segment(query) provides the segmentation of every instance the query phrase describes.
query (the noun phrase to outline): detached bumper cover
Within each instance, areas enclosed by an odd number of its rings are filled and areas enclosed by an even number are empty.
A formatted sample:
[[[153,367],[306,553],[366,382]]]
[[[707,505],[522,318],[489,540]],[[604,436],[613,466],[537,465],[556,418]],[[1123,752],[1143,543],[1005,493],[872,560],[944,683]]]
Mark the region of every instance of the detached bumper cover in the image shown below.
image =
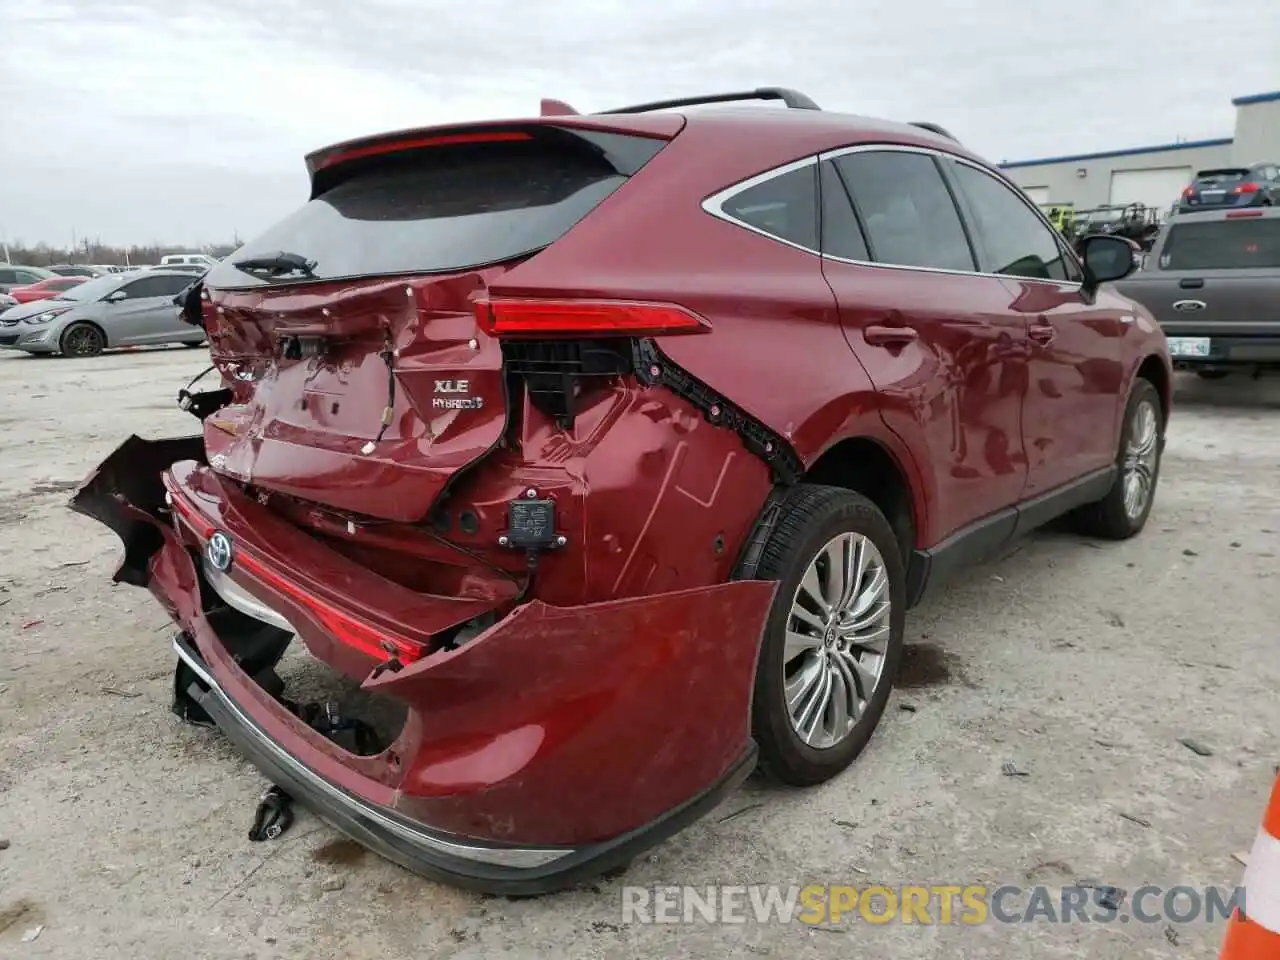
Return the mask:
[[[300,722],[252,680],[230,655],[205,614],[205,604],[217,595],[197,563],[198,533],[166,510],[160,464],[195,455],[191,440],[150,443],[132,438],[77,491],[71,506],[115,529],[127,547],[117,579],[149,587],[182,629],[175,646],[191,677],[186,692],[267,776],[350,837],[411,870],[459,885],[496,893],[537,894],[578,882],[616,867],[702,816],[751,773],[756,758],[748,721],[755,662],[774,583],[747,581],[573,608],[527,602],[457,650],[433,652],[395,672],[364,676],[363,688],[393,697],[408,708],[408,719],[397,741],[376,757],[351,755]],[[308,550],[277,570],[303,584],[318,570],[342,574],[347,587],[366,597],[376,586],[387,623],[446,614],[454,607],[373,577],[308,537]],[[207,496],[221,481],[193,461],[164,472],[170,490],[189,491],[211,526],[244,534],[251,548],[255,523],[281,522],[229,483],[213,501]],[[360,666],[305,605],[233,564],[234,587],[294,628],[315,654],[351,675]],[[290,552],[286,531],[268,531],[273,555],[258,555],[278,563]],[[350,610],[367,607],[353,597]]]
[[[435,831],[388,808],[375,805],[316,774],[273,739],[220,687],[188,638],[181,634],[173,643],[179,656],[203,682],[192,683],[187,692],[264,775],[298,801],[344,833],[383,856],[419,874],[469,888],[510,895],[535,894],[560,889],[626,864],[642,851],[670,837],[714,808],[753,771],[756,761],[755,743],[706,791],[641,828],[603,842],[576,847],[538,847],[486,844]]]

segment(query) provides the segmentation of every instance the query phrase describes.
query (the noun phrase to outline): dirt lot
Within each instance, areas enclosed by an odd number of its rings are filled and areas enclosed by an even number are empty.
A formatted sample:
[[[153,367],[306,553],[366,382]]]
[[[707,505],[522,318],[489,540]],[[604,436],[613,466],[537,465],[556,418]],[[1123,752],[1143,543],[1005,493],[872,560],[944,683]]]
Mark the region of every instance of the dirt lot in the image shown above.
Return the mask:
[[[1131,890],[1143,884],[1236,885],[1242,870],[1230,855],[1249,848],[1280,753],[1277,559],[1280,541],[1280,381],[1181,382],[1155,514],[1141,538],[1114,546],[1043,532],[934,597],[909,619],[907,674],[870,749],[848,773],[818,790],[785,792],[752,781],[719,811],[634,865],[624,878],[534,901],[479,897],[423,881],[355,847],[306,813],[276,844],[250,844],[245,837],[263,780],[215,732],[183,726],[168,711],[173,661],[166,618],[145,591],[109,584],[119,550],[113,535],[64,508],[68,491],[130,431],[153,437],[188,431],[195,423],[172,406],[176,388],[207,361],[204,352],[174,349],[73,361],[0,356],[0,759],[0,934],[0,956],[65,958],[774,956],[1187,958],[1216,956],[1221,926],[1152,924],[980,926],[853,925],[820,930],[790,925],[623,926],[622,884],[794,883],[1067,884],[1091,878]],[[1188,736],[1213,751],[1202,757],[1178,742]],[[1027,776],[1003,775],[1007,761]]]

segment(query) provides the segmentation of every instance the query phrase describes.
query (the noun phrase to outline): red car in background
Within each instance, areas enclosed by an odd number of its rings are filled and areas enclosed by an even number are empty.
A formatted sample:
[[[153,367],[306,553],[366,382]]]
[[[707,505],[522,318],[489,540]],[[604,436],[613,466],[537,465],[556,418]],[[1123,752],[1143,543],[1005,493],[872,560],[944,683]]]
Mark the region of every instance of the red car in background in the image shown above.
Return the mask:
[[[26,303],[51,298],[64,291],[85,282],[89,278],[82,276],[54,276],[42,280],[36,283],[11,289],[8,294],[20,303]]]

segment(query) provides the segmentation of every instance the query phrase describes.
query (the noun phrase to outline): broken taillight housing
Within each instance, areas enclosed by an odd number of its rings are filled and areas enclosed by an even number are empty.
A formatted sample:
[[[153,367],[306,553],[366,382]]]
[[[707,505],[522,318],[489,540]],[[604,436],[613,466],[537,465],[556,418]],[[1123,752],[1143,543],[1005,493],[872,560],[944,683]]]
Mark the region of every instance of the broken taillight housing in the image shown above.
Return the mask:
[[[549,299],[482,298],[475,301],[474,308],[478,324],[485,333],[498,338],[556,338],[637,337],[711,332],[708,320],[676,304],[626,301]]]

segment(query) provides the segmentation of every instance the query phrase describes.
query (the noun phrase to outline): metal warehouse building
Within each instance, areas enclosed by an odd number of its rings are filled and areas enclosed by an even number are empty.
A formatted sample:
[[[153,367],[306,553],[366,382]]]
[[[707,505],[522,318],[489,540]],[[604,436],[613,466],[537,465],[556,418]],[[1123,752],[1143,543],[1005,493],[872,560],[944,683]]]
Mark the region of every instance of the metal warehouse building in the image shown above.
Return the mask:
[[[1098,153],[1011,162],[1001,165],[1008,175],[1038,204],[1072,204],[1077,209],[1089,209],[1108,204],[1140,203],[1167,211],[1199,169],[1268,162],[1280,164],[1280,91],[1235,98],[1236,118],[1234,137],[1122,149]]]

